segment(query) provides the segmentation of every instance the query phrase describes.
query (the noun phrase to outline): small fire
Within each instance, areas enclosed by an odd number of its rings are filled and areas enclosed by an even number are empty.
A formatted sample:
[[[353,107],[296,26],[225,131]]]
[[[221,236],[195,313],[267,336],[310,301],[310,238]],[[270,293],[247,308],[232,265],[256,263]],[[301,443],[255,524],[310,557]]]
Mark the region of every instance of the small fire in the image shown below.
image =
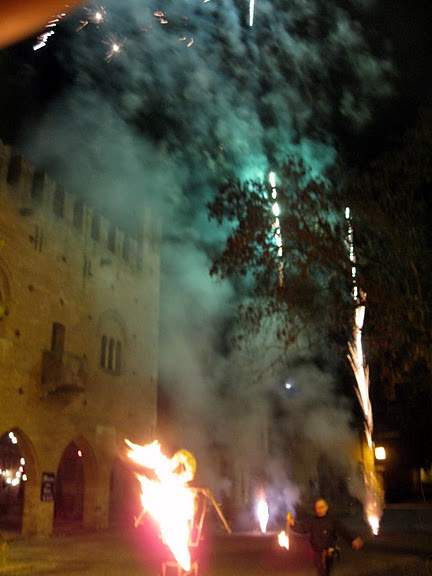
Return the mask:
[[[196,465],[195,459],[191,453],[185,450],[178,451],[171,459],[162,454],[160,445],[158,441],[142,446],[133,443],[128,440],[124,440],[130,449],[127,456],[144,468],[153,471],[151,478],[144,473],[136,475],[141,485],[141,503],[144,511],[148,512],[158,523],[164,541],[170,549],[179,565],[187,572],[191,569],[191,558],[188,545],[191,537],[191,531],[195,510],[195,491],[186,485],[194,478]]]
[[[378,535],[379,531],[380,521],[380,517],[376,515],[369,515],[368,518],[368,522],[374,535]]]
[[[285,531],[281,531],[278,535],[278,541],[280,546],[286,548],[288,551],[289,547],[289,538],[286,532]]]
[[[261,497],[258,503],[257,508],[257,514],[260,526],[260,528],[262,533],[266,533],[268,520],[269,520],[269,514],[268,505],[266,501],[263,497]]]

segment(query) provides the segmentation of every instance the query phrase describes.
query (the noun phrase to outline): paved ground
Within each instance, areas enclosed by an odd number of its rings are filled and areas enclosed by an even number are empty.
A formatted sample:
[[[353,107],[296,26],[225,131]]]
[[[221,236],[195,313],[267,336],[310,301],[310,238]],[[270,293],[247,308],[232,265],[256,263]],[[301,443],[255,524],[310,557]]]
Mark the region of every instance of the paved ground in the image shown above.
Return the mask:
[[[161,544],[144,530],[130,528],[123,531],[113,531],[95,534],[78,533],[55,536],[47,540],[25,539],[10,535],[8,563],[0,568],[0,575],[71,576],[159,576]],[[335,568],[334,576],[432,576],[432,505],[388,506],[383,516],[379,537],[372,537],[360,518],[351,518],[345,520],[367,539],[364,548],[356,553],[343,545],[341,559]],[[230,536],[219,534],[206,538],[201,548],[203,555],[199,565],[199,576],[312,576],[314,572],[311,566],[307,541],[303,537],[291,536],[289,552],[278,547],[276,534],[238,533]],[[177,576],[176,571],[169,569],[166,576]]]

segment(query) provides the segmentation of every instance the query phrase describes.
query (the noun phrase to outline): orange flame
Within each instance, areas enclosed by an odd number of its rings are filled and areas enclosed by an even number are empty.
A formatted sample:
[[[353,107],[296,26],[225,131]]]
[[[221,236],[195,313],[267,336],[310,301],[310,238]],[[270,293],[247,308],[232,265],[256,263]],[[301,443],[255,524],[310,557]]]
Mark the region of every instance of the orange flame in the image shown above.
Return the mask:
[[[281,531],[278,535],[278,541],[280,546],[286,548],[288,551],[289,547],[289,538],[286,532],[285,531]]]
[[[144,474],[136,474],[141,486],[141,502],[143,509],[147,512],[157,521],[164,541],[172,552],[176,560],[187,573],[191,567],[191,558],[188,545],[190,540],[191,532],[195,509],[195,492],[187,487],[187,483],[194,478],[195,470],[195,459],[188,451],[182,450],[176,453],[171,459],[162,454],[160,444],[156,441],[144,446],[136,445],[125,439],[126,444],[132,449],[128,452],[128,457],[143,467],[153,471],[156,477],[152,479]]]

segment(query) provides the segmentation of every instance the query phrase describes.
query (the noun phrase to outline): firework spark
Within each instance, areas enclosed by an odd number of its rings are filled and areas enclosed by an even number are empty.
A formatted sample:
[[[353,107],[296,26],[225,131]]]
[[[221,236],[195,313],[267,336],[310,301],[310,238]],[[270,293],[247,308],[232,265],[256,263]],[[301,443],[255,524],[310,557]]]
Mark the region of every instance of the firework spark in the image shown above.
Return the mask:
[[[254,21],[254,10],[255,4],[254,0],[250,0],[249,7],[249,24],[252,28]]]
[[[273,227],[275,230],[274,235],[274,239],[276,244],[278,248],[278,257],[280,258],[279,267],[279,285],[282,286],[284,277],[283,270],[283,264],[282,257],[283,253],[282,242],[282,236],[280,222],[279,218],[280,212],[280,207],[277,201],[277,197],[276,178],[274,172],[270,172],[269,176],[269,180],[272,192],[272,198],[274,201],[272,208],[272,211],[275,217]]]
[[[45,31],[38,36],[36,44],[34,44],[33,49],[34,51],[38,50],[43,47],[47,44],[49,38],[55,33],[54,29],[60,21],[66,14],[62,12],[52,19],[46,24]]]
[[[349,250],[349,256],[351,263],[351,275],[353,284],[352,295],[356,304],[354,321],[353,342],[348,344],[349,352],[348,358],[357,382],[356,393],[363,412],[365,434],[367,442],[367,449],[364,459],[364,468],[363,473],[365,488],[365,515],[374,535],[378,534],[383,505],[383,491],[376,474],[373,450],[373,416],[369,393],[369,372],[365,360],[362,345],[362,332],[365,314],[365,305],[366,295],[357,287],[357,277],[356,258],[354,249],[353,232],[350,209],[346,208],[345,215],[348,225],[347,243]]]
[[[119,55],[124,49],[126,40],[124,39],[119,39],[116,35],[104,40],[103,43],[107,45],[108,49],[106,53],[105,60],[109,62],[115,57]]]
[[[105,21],[106,23],[107,15],[105,8],[101,6],[101,7],[92,9],[88,8],[84,9],[87,15],[86,19],[81,21],[78,31],[82,29],[89,24],[93,24],[97,26]]]
[[[256,510],[260,526],[261,532],[266,533],[269,516],[269,510],[267,502],[264,496],[265,495],[261,495],[258,501],[257,510]]]

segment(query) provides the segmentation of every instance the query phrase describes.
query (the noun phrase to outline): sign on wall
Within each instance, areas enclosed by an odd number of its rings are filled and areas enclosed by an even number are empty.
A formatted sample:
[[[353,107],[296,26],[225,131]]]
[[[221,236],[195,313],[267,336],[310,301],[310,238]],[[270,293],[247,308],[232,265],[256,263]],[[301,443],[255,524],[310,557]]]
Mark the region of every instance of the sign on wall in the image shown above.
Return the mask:
[[[49,472],[42,472],[41,493],[41,501],[49,502],[54,501],[55,479],[55,473]]]

